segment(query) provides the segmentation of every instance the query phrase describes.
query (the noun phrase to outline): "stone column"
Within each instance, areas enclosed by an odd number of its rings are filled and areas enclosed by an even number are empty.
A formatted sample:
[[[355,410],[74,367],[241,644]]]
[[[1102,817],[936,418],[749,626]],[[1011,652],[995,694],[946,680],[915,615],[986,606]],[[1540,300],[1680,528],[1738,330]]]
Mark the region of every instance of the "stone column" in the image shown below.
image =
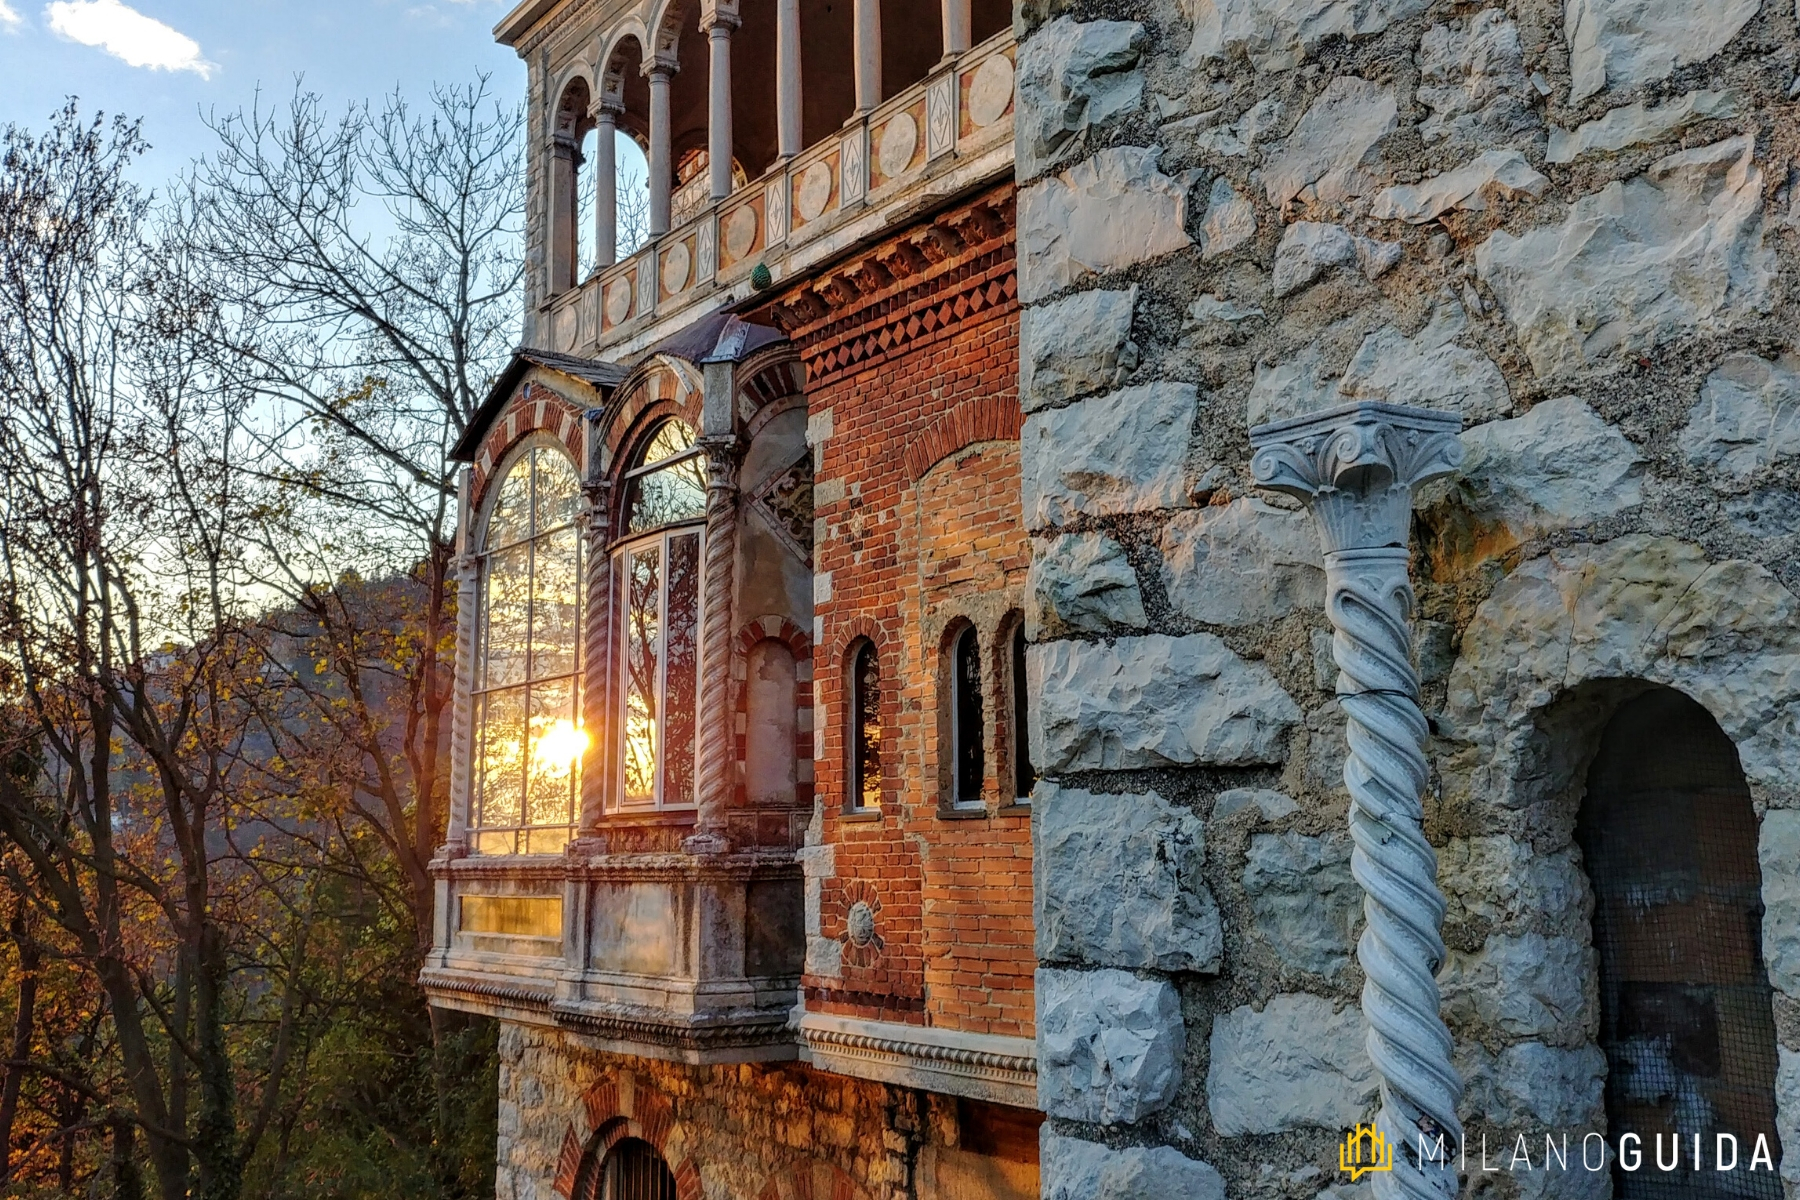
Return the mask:
[[[582,715],[591,743],[582,763],[577,838],[587,850],[586,840],[595,837],[603,819],[607,783],[606,768],[611,759],[605,735],[610,728],[610,676],[613,622],[611,561],[608,550],[613,482],[605,478],[590,478],[584,485],[583,532],[586,562],[583,608]]]
[[[1423,747],[1427,732],[1411,650],[1411,620],[1416,602],[1408,574],[1408,539],[1414,488],[1456,470],[1463,457],[1457,414],[1362,402],[1251,429],[1252,472],[1259,486],[1297,497],[1310,507],[1324,552],[1327,612],[1333,626],[1338,696],[1348,718],[1349,755],[1343,774],[1351,795],[1352,870],[1365,894],[1366,926],[1356,950],[1365,975],[1361,1005],[1369,1025],[1367,1048],[1380,1078],[1382,1104],[1378,1122],[1394,1152],[1394,1170],[1373,1176],[1376,1197],[1440,1200],[1458,1192],[1454,1155],[1462,1133],[1455,1109],[1463,1088],[1452,1062],[1453,1043],[1441,1016],[1436,975],[1446,957],[1440,932],[1446,904],[1436,882],[1436,855],[1423,835],[1421,794],[1429,773]],[[1422,1166],[1416,1159],[1421,1139],[1434,1150],[1440,1136],[1446,1149],[1446,1168]]]
[[[676,68],[672,62],[655,59],[645,67],[644,72],[649,84],[650,99],[649,208],[649,236],[653,239],[661,237],[669,231],[671,220],[672,167],[670,116],[670,83]]]
[[[575,285],[578,267],[577,214],[577,175],[580,151],[570,136],[560,132],[552,136],[550,150],[550,191],[548,245],[548,295],[558,295]]]
[[[595,197],[596,266],[601,270],[616,263],[617,228],[617,184],[616,141],[617,119],[623,110],[614,105],[603,101],[594,106],[592,114],[596,122],[596,149],[594,157]]]
[[[881,103],[882,87],[881,0],[854,0],[854,53],[856,113],[866,115]]]
[[[944,55],[948,57],[962,53],[970,49],[972,24],[971,13],[971,0],[942,0],[942,26]]]
[[[776,64],[778,156],[790,159],[803,149],[803,82],[799,0],[776,0],[777,45]]]
[[[731,664],[735,625],[734,611],[736,532],[738,509],[738,470],[743,444],[733,432],[704,435],[699,441],[706,453],[708,485],[703,584],[704,629],[702,634],[697,818],[696,831],[683,845],[691,853],[725,853],[731,849],[728,828],[728,811],[735,785],[736,750],[735,719],[731,681]]]
[[[451,562],[451,572],[456,581],[457,615],[453,692],[449,810],[444,844],[439,857],[460,858],[469,853],[468,830],[471,816],[474,739],[473,693],[476,671],[477,623],[480,605],[480,564],[476,554],[459,551]]]
[[[730,40],[740,21],[734,5],[718,0],[710,0],[704,5],[701,25],[709,40],[709,108],[708,151],[710,195],[714,201],[728,196],[732,189],[733,130],[732,113]]]

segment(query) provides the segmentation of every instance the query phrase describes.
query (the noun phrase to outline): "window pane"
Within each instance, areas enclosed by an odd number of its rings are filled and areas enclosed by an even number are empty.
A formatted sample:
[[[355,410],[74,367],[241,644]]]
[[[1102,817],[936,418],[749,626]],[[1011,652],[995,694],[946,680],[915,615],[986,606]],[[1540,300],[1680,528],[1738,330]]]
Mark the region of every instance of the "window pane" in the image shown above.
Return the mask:
[[[519,823],[524,782],[525,689],[510,689],[486,695],[481,704],[481,747],[482,765],[480,789],[480,826],[507,826]]]
[[[954,699],[955,745],[955,802],[961,804],[980,804],[984,771],[983,722],[978,639],[973,629],[968,629],[957,639],[954,660],[955,682]]]
[[[539,538],[535,544],[535,560],[533,566],[532,679],[571,674],[575,671],[580,636],[579,621],[579,531],[572,527]]]
[[[864,645],[858,653],[853,677],[854,745],[852,805],[863,808],[875,808],[880,806],[880,758],[881,738],[879,680],[877,657],[873,645]]]
[[[696,531],[669,538],[668,586],[665,772],[663,798],[664,806],[686,806],[694,803],[700,588],[700,536]]]
[[[668,524],[704,517],[706,508],[706,483],[702,457],[695,456],[633,480],[627,530],[633,533],[646,532]]]
[[[1013,632],[1012,645],[1013,755],[1015,781],[1014,790],[1016,798],[1025,799],[1029,797],[1037,779],[1037,773],[1030,757],[1029,732],[1029,689],[1026,666],[1026,646],[1024,630],[1022,624]]]
[[[579,482],[573,465],[565,455],[555,449],[541,448],[534,452],[536,464],[536,523],[534,532],[540,533],[572,523],[575,519],[580,493]]]
[[[624,713],[621,747],[625,804],[654,804],[659,681],[660,587],[660,547],[652,546],[628,552],[622,581],[625,616],[623,625],[625,678]]]
[[[528,566],[529,546],[524,544],[494,554],[489,558],[484,688],[502,687],[524,682],[527,676],[529,570]]]
[[[582,753],[587,747],[587,735],[576,722],[573,680],[533,684],[530,695],[530,723],[531,751],[526,798],[526,823],[533,825],[560,825],[571,823],[571,806]]]
[[[649,465],[675,456],[692,448],[696,441],[695,431],[688,425],[680,420],[669,420],[658,429],[639,459],[639,465]]]
[[[531,493],[530,455],[519,458],[503,482],[490,519],[485,545],[487,549],[500,548],[528,537]]]

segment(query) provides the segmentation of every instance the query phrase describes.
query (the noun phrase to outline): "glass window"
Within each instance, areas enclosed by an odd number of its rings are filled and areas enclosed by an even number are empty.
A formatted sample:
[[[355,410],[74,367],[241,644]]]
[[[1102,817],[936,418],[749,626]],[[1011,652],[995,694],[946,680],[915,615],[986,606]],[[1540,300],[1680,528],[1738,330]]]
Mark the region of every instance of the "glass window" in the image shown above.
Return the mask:
[[[1014,627],[1011,639],[1012,751],[1015,799],[1020,802],[1027,802],[1038,777],[1030,756],[1029,733],[1029,687],[1026,668],[1026,642],[1023,622]]]
[[[580,717],[581,540],[575,524],[580,492],[575,467],[559,449],[535,446],[519,457],[501,482],[487,523],[482,560],[484,595],[475,695],[478,757],[472,822],[477,854],[557,853],[567,841],[574,827],[581,759],[589,742]]]
[[[614,551],[620,658],[622,664],[619,763],[620,805],[628,809],[693,807],[695,801],[703,529],[693,524],[704,519],[706,492],[703,457],[691,428],[677,420],[661,425],[645,449],[638,466],[627,473],[625,532],[636,536]]]
[[[850,786],[848,794],[848,807],[853,810],[876,810],[881,804],[881,756],[880,683],[877,655],[874,644],[864,641],[853,656],[850,677]]]
[[[982,802],[982,788],[985,771],[983,732],[984,727],[979,642],[975,629],[968,627],[955,640],[952,657],[951,722],[953,738],[953,803],[960,807],[979,806]]]

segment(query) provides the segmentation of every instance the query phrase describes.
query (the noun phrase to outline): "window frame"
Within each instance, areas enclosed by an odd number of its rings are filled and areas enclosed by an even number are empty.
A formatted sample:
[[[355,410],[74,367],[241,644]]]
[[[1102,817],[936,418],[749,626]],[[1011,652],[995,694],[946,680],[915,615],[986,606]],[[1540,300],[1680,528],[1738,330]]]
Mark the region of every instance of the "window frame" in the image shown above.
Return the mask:
[[[529,740],[533,688],[566,682],[570,692],[570,722],[583,733],[587,551],[582,529],[579,463],[557,439],[540,431],[522,440],[507,456],[488,489],[478,527],[478,615],[474,629],[475,651],[469,698],[472,728],[470,751],[469,844],[475,855],[554,855],[562,849],[536,849],[534,834],[562,835],[563,845],[574,836],[579,820],[581,781],[591,742],[574,761],[569,773],[568,821],[555,823],[530,822],[530,751],[523,747],[517,823],[488,824],[487,720],[490,698],[508,693],[519,694],[525,722],[523,736]],[[534,674],[538,548],[549,539],[574,530],[573,635],[569,649],[570,671],[540,677]],[[491,686],[492,569],[496,555],[526,547],[524,583],[526,666],[521,680]],[[538,529],[538,454],[556,453],[576,480],[576,491],[569,521],[544,529]],[[493,526],[505,487],[519,469],[528,472],[526,533],[503,543],[492,543]],[[490,849],[502,836],[511,838],[511,851]]]
[[[881,719],[882,697],[880,653],[873,639],[860,636],[851,643],[846,661],[845,684],[846,693],[844,742],[846,787],[843,811],[847,816],[876,816],[884,810],[882,745],[885,728]],[[863,749],[866,709],[861,666],[866,654],[874,667],[873,725],[876,731],[874,742],[874,804],[867,803],[866,798],[870,790],[865,772]]]
[[[947,684],[944,709],[947,719],[942,740],[949,744],[948,768],[940,767],[940,778],[946,797],[945,810],[957,814],[986,812],[985,786],[987,774],[987,701],[980,634],[973,623],[965,620],[954,624],[948,641],[945,676]],[[968,744],[966,725],[969,700],[965,695],[963,672],[965,654],[975,671],[973,687],[975,754],[979,769],[972,796],[966,794],[963,766],[965,748]]]

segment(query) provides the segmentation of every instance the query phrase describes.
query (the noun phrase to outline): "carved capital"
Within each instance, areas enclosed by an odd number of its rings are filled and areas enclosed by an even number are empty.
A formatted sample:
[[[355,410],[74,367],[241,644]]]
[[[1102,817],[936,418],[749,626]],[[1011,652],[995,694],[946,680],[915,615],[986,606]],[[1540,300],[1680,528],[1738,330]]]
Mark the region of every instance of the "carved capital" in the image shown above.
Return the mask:
[[[699,26],[702,32],[709,33],[721,27],[728,33],[738,28],[742,23],[737,0],[703,0]]]
[[[1325,552],[1407,546],[1414,489],[1454,471],[1461,463],[1465,452],[1457,436],[1462,421],[1458,414],[1364,401],[1251,429],[1252,474],[1259,486],[1298,497],[1312,510]]]
[[[728,492],[734,494],[738,489],[738,469],[745,449],[741,439],[734,434],[703,435],[697,443],[705,453],[708,473],[708,489],[710,493]]]

